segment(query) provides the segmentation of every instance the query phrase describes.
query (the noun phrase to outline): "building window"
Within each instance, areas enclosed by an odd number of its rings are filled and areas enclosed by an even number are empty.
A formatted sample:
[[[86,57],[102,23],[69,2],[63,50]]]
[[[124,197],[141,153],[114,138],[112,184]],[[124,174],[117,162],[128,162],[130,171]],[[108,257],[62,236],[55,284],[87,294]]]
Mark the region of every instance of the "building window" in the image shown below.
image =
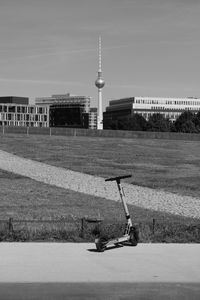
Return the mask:
[[[15,106],[9,106],[8,108],[8,112],[15,112]]]

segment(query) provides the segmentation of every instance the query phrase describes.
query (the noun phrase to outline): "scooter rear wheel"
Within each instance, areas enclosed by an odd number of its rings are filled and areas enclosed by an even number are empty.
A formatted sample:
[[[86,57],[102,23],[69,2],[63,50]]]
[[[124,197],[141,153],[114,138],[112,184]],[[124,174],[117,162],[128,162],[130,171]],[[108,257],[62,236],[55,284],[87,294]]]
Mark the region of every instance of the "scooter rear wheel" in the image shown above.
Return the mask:
[[[130,240],[129,240],[132,246],[137,246],[137,245],[139,241],[139,230],[137,226],[133,226],[131,229],[130,234]]]

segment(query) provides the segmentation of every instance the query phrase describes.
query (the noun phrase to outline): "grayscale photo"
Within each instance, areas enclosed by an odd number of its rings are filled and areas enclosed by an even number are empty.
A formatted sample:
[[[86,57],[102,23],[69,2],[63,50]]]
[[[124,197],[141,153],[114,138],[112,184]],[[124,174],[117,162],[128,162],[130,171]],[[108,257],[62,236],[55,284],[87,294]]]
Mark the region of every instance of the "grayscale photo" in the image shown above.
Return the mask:
[[[196,300],[200,299],[200,48],[200,0],[0,0],[0,300]]]

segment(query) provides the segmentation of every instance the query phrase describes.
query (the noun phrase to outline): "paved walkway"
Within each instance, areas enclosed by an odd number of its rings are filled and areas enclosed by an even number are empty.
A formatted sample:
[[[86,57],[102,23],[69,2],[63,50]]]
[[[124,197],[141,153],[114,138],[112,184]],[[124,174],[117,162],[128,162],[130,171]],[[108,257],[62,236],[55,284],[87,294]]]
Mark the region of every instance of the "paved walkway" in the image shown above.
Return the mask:
[[[116,183],[112,182],[105,182],[104,178],[97,177],[53,166],[28,159],[22,158],[0,150],[0,169],[1,169],[28,177],[41,182],[63,188],[72,190],[78,192],[113,200],[119,200],[118,189],[117,191]],[[200,218],[200,199],[187,196],[183,196],[138,186],[124,183],[126,184],[123,184],[128,203],[150,209],[168,212],[170,213],[189,217]]]
[[[127,283],[146,282],[152,283],[165,282],[171,283],[175,282],[200,283],[200,245],[196,244],[140,244],[136,247],[131,247],[127,246],[106,251],[102,253],[95,252],[95,245],[90,243],[0,243],[0,283],[7,282],[84,282],[102,282],[106,283],[123,282]]]
[[[199,300],[200,296],[200,244],[140,244],[136,247],[130,247],[126,246],[106,251],[102,253],[95,252],[95,245],[86,243],[0,243],[0,299],[9,300],[64,300],[86,300],[90,299],[99,300],[118,300],[122,299],[127,300],[133,299],[138,300],[144,299],[153,300],[189,300],[187,299]]]

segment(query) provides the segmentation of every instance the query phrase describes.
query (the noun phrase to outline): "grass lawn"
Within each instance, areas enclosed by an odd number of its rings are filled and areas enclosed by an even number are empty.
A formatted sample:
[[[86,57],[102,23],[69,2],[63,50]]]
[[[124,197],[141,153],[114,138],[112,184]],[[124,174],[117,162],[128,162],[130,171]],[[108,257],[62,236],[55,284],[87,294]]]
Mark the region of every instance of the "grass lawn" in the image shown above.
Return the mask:
[[[94,138],[82,137],[63,137],[9,135],[0,137],[0,149],[22,156],[54,165],[103,177],[125,174],[132,174],[131,182],[139,185],[162,189],[183,195],[200,196],[199,176],[200,160],[199,142],[154,140]],[[86,195],[48,185],[11,173],[0,171],[0,219],[7,219],[11,217],[15,219],[43,219],[47,220],[66,219],[71,215],[80,223],[80,218],[85,216],[94,217],[102,217],[106,223],[118,224],[124,224],[124,214],[120,203]],[[168,214],[130,206],[130,212],[133,220],[140,223],[141,241],[185,242],[190,241],[200,242],[200,235],[199,220],[193,220]],[[43,239],[49,237],[47,231],[52,233],[52,229],[46,227]],[[156,226],[153,235],[152,228],[153,217],[156,221]],[[34,239],[28,227],[29,239],[26,235],[25,240]],[[118,228],[113,225],[110,230],[118,233]],[[61,239],[74,240],[62,235]],[[91,235],[85,239],[91,239]]]
[[[30,136],[18,135],[8,135],[6,136],[0,135],[0,149],[13,153],[20,156],[44,162],[53,165],[98,176],[106,177],[127,174],[132,174],[131,182],[138,185],[164,190],[183,195],[188,195],[200,198],[200,141],[194,141],[147,139],[124,139],[106,138],[84,137],[41,136],[37,135]]]
[[[125,222],[122,204],[119,202],[111,201],[48,185],[33,180],[22,176],[0,170],[0,184],[1,188],[0,195],[0,220],[7,220],[12,217],[14,221],[14,231],[15,233],[14,240],[53,240],[57,240],[80,241],[82,240],[91,241],[95,238],[90,234],[95,225],[86,224],[85,230],[86,234],[82,239],[80,238],[81,228],[81,221],[82,217],[101,218],[104,220],[103,227],[111,236],[118,236],[122,234]],[[185,241],[185,233],[187,236],[187,241],[200,241],[200,228],[198,229],[200,222],[196,220],[154,211],[137,207],[129,204],[130,213],[133,221],[139,223],[140,231],[140,242],[150,242],[164,241],[181,242]],[[10,237],[5,228],[5,222],[0,228],[0,240],[10,240]],[[29,223],[30,220],[52,221],[49,223]],[[155,219],[156,225],[153,232],[153,219]],[[15,220],[27,220],[27,222],[15,222]],[[70,237],[69,235],[69,223],[72,230]],[[56,224],[57,220],[62,222]]]

